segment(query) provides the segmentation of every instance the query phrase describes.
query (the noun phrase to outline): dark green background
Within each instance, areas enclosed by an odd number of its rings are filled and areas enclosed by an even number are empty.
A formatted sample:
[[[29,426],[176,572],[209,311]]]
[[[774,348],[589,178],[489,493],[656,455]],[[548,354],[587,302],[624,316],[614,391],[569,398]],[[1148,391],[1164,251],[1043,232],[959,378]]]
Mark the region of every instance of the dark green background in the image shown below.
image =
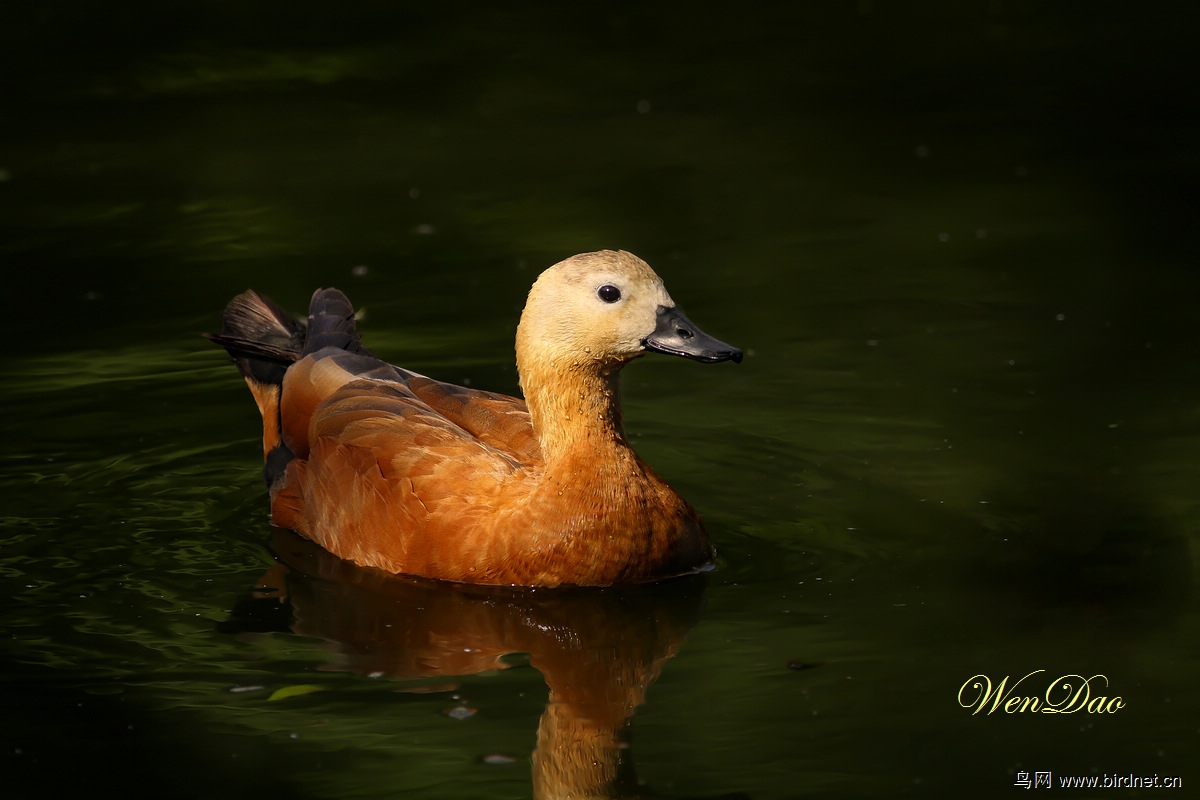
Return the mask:
[[[639,778],[668,797],[1004,796],[1018,771],[1182,775],[1198,749],[1195,456],[1200,450],[1200,371],[1196,354],[1197,11],[1192,3],[859,2],[765,5],[615,4],[506,8],[465,3],[8,3],[0,13],[0,261],[6,286],[0,572],[4,597],[2,773],[17,797],[115,789],[132,796],[519,797],[530,794],[527,760],[546,689],[529,667],[461,681],[480,714],[462,722],[443,717],[444,696],[395,703],[391,685],[336,668],[323,641],[279,631],[248,638],[222,630],[269,559],[254,406],[224,355],[201,340],[231,296],[251,286],[300,311],[316,286],[339,285],[363,308],[366,342],[388,359],[439,378],[515,393],[511,339],[526,290],[539,270],[574,252],[618,246],[647,258],[697,325],[748,350],[740,368],[645,358],[625,373],[626,422],[641,454],[701,510],[722,556],[699,621],[638,712],[633,731]],[[968,677],[1023,674],[1104,673],[1128,705],[1116,715],[970,715],[955,698]],[[325,691],[277,702],[230,686],[319,684]],[[480,763],[493,750],[522,755],[508,768]]]

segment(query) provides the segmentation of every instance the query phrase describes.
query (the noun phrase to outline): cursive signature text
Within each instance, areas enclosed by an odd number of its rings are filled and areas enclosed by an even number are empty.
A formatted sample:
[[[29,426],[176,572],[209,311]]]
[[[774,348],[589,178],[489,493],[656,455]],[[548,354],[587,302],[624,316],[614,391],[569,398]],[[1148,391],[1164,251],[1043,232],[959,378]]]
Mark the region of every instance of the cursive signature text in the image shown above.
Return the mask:
[[[985,710],[988,715],[1000,709],[1009,714],[1027,712],[1056,714],[1083,711],[1094,714],[1115,713],[1126,705],[1122,697],[1108,695],[1109,683],[1106,675],[1098,674],[1087,677],[1076,674],[1063,675],[1050,683],[1043,693],[1037,695],[1018,693],[1018,689],[1027,679],[1046,671],[1039,668],[1009,685],[1010,676],[1006,676],[996,686],[985,674],[977,674],[967,679],[960,688],[957,697],[959,705],[964,708],[973,708],[973,716]]]

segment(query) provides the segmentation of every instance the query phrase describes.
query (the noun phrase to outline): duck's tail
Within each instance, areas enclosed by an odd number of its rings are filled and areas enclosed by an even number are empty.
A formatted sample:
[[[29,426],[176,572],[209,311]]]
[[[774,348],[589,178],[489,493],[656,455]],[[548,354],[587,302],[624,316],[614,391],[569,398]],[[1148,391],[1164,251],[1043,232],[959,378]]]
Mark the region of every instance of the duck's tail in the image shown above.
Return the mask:
[[[337,289],[319,289],[313,294],[307,324],[295,317],[268,298],[249,290],[235,297],[224,310],[220,333],[204,335],[225,349],[233,358],[252,393],[263,419],[264,475],[269,486],[274,486],[282,476],[287,464],[294,456],[283,442],[280,403],[284,375],[289,367],[304,356],[326,347],[333,347],[352,352],[370,354],[362,345],[355,324],[353,307],[347,297]]]
[[[306,334],[301,355],[306,355],[328,347],[366,355],[373,355],[362,345],[360,335],[357,330],[354,309],[346,295],[337,289],[317,289],[311,300]]]
[[[205,334],[206,338],[225,348],[234,359],[242,375],[251,385],[252,392],[256,386],[280,386],[287,368],[302,356],[306,337],[306,326],[271,300],[249,290],[234,298],[223,311],[221,331],[217,334]]]

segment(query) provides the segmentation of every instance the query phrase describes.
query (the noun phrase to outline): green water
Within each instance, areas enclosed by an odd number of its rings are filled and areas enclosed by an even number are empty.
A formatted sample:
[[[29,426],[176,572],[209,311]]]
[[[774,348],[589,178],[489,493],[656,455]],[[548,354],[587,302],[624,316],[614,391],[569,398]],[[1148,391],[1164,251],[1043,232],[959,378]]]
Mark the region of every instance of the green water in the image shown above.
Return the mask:
[[[551,707],[596,718],[624,707],[634,715],[601,756],[620,766],[620,779],[593,791],[671,797],[1009,796],[1019,773],[1178,776],[1191,787],[1198,737],[1195,460],[1200,448],[1200,369],[1193,320],[1200,282],[1189,202],[1197,179],[1196,11],[1188,4],[822,2],[764,9],[602,5],[533,13],[464,5],[404,10],[382,2],[324,5],[192,3],[112,9],[65,4],[4,10],[1,28],[0,255],[7,291],[0,485],[2,622],[0,770],[15,797],[117,789],[135,797],[531,797],[537,760],[579,749],[538,744],[555,723],[546,701],[568,683],[585,697]],[[260,474],[257,411],[227,357],[202,339],[229,298],[250,286],[301,312],[314,287],[338,285],[365,311],[364,340],[385,358],[435,377],[516,393],[511,341],[525,293],[539,270],[572,253],[617,246],[647,258],[697,325],[748,352],[740,367],[647,357],[625,371],[626,422],[638,452],[701,511],[721,555],[717,570],[694,580],[636,592],[474,594],[421,585],[385,585],[307,552],[270,528]],[[960,688],[977,674],[1014,681],[1038,669],[1015,694],[1040,696],[1057,675],[1104,675],[1125,706],[1111,714],[990,713],[961,707]],[[253,592],[266,572],[287,586],[287,601]],[[446,655],[483,646],[489,669]]]

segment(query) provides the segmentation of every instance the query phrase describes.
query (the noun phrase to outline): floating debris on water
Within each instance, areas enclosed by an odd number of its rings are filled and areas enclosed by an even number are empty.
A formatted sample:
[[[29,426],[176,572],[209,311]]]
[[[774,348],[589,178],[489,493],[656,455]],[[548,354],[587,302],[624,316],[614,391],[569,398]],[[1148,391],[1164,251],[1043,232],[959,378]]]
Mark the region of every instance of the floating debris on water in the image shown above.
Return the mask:
[[[463,720],[471,717],[478,713],[478,709],[471,708],[466,706],[457,706],[452,708],[443,710],[442,713],[451,718],[459,720]]]
[[[280,688],[274,692],[269,696],[268,701],[275,701],[316,692],[323,691],[323,687],[317,685],[307,684],[305,685],[296,685]]]
[[[507,765],[515,763],[518,759],[514,756],[501,753],[486,754],[482,758],[483,763],[491,765]]]
[[[400,693],[427,694],[449,692],[455,692],[460,686],[455,683],[441,683],[437,684],[424,684],[397,688],[395,691]]]

